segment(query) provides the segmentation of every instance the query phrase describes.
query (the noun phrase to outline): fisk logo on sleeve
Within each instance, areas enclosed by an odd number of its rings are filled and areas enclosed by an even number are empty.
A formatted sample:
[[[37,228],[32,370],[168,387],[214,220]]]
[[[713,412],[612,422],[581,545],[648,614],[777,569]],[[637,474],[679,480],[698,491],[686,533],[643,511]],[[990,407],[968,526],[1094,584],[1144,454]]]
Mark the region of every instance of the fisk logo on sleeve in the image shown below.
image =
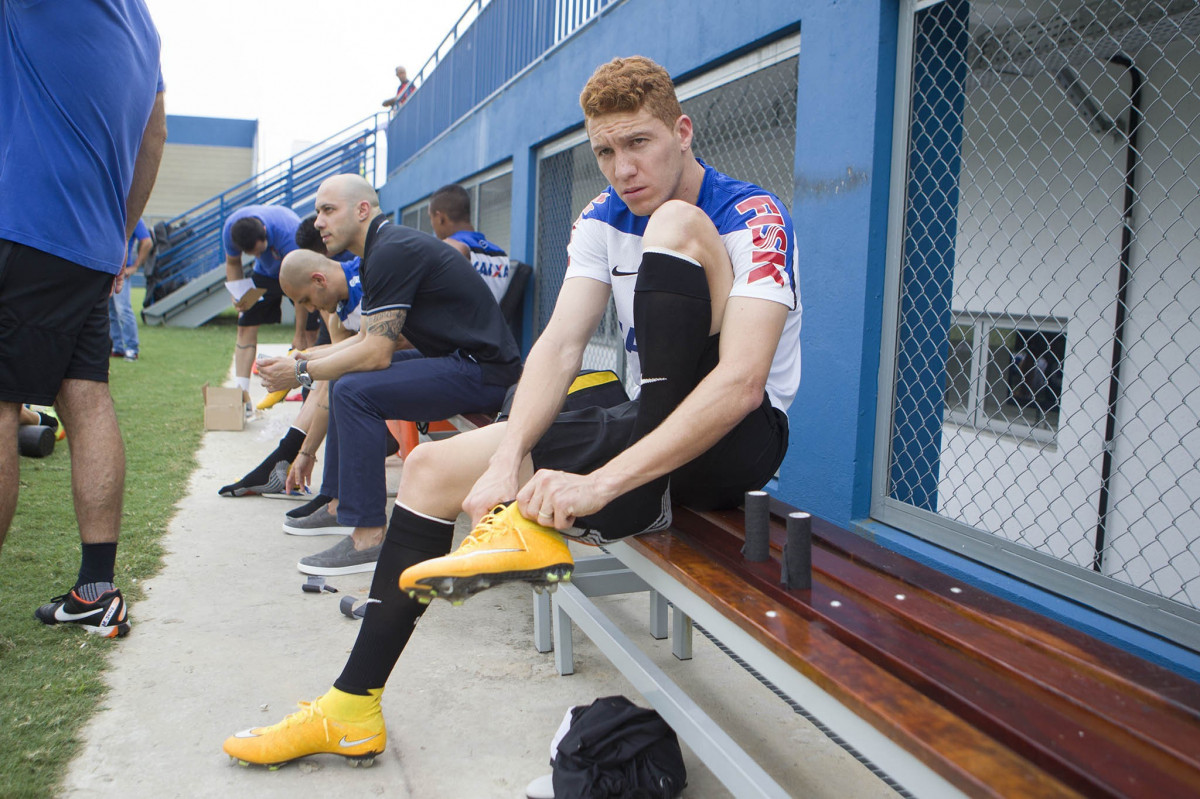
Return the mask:
[[[741,213],[753,213],[752,217],[746,222],[746,227],[752,232],[754,249],[751,258],[756,267],[748,274],[748,283],[769,278],[781,286],[788,285],[784,273],[787,269],[787,255],[790,245],[784,217],[771,197],[763,195],[749,198],[737,204],[734,208]]]

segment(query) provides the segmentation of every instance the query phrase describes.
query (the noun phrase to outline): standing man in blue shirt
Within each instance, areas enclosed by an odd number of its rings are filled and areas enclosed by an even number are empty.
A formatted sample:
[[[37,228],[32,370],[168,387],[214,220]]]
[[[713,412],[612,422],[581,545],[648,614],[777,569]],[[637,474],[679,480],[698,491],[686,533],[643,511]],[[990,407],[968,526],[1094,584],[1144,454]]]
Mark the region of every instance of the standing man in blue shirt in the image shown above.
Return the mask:
[[[123,275],[124,284],[120,291],[113,293],[109,300],[110,333],[112,341],[112,358],[122,357],[127,361],[136,361],[139,357],[140,344],[136,318],[132,308],[131,297],[131,278],[145,265],[153,248],[153,239],[143,220],[139,219],[134,230],[127,243],[127,251]]]
[[[236,211],[225,221],[222,237],[226,258],[227,281],[243,280],[242,254],[254,257],[255,261],[251,276],[255,287],[267,291],[256,302],[245,296],[233,302],[239,312],[235,360],[235,379],[248,401],[250,378],[257,347],[258,327],[263,324],[272,324],[280,322],[283,294],[278,279],[280,264],[284,255],[296,249],[296,233],[301,220],[293,211],[283,206],[249,205]],[[296,312],[296,327],[291,349],[298,351],[304,349],[307,343],[304,332],[308,314],[302,310]]]
[[[20,403],[55,404],[71,441],[72,494],[82,545],[81,567],[74,588],[37,609],[35,616],[46,624],[72,623],[105,637],[124,636],[130,629],[125,602],[113,582],[124,490],[125,452],[107,381],[109,368],[108,297],[122,287],[126,245],[153,187],[166,138],[159,36],[143,0],[105,0],[76,4],[65,14],[60,4],[30,0],[0,2],[0,186],[0,544],[8,532],[18,498],[17,432]]]

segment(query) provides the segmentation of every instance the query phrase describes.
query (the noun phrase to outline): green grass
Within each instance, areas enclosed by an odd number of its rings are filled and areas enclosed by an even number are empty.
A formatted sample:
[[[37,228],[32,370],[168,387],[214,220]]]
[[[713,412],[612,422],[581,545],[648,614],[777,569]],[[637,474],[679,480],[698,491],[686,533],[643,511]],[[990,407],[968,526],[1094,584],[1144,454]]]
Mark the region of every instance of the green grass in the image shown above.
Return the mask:
[[[15,517],[0,558],[0,797],[43,797],[53,795],[80,744],[79,733],[88,718],[106,700],[102,674],[108,659],[123,643],[97,639],[80,630],[45,627],[32,618],[35,607],[72,586],[79,566],[79,542],[71,501],[68,441],[61,441],[50,458],[21,458],[20,494]],[[229,370],[234,342],[234,318],[221,317],[199,329],[141,328],[141,358],[138,362],[112,361],[110,383],[126,446],[127,474],[121,538],[117,558],[117,583],[132,604],[141,596],[141,583],[160,569],[162,550],[160,541],[173,514],[175,501],[183,495],[202,433],[200,387],[204,382],[221,383]],[[291,326],[261,327],[260,342],[290,342]],[[134,306],[141,306],[135,290]]]

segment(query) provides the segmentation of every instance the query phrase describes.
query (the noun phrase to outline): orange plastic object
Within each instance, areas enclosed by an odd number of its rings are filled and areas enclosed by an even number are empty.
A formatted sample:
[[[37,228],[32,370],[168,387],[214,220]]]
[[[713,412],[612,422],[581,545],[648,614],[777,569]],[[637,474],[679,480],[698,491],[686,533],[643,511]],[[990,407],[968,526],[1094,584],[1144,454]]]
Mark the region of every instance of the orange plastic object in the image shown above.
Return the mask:
[[[386,424],[390,432],[400,445],[399,453],[402,459],[406,458],[413,449],[420,443],[419,434],[416,423],[402,420],[388,420]],[[428,423],[428,432],[453,432],[457,429],[449,421],[441,420]]]

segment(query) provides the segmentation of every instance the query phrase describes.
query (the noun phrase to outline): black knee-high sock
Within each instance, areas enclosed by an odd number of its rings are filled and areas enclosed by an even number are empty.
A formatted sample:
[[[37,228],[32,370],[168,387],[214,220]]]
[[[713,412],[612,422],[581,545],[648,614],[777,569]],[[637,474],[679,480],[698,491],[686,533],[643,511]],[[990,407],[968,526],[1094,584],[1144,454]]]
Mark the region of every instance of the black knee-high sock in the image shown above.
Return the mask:
[[[223,493],[240,488],[250,486],[259,486],[265,484],[276,464],[281,461],[291,463],[299,452],[307,434],[302,430],[291,426],[286,434],[281,438],[277,447],[257,466],[236,483],[221,488],[218,493]]]
[[[698,263],[678,254],[665,251],[647,251],[643,255],[635,289],[634,308],[635,333],[641,370],[641,385],[638,413],[630,443],[635,442],[661,424],[693,389],[703,376],[699,374],[701,357],[708,342],[711,319],[711,305],[705,271]]]
[[[454,522],[420,515],[400,504],[394,508],[372,582],[370,598],[379,601],[368,604],[357,639],[342,673],[333,686],[350,694],[367,695],[369,689],[382,688],[406,644],[417,622],[427,607],[401,592],[398,582],[401,573],[411,565],[449,553],[452,542]]]
[[[634,309],[635,333],[641,370],[641,385],[637,416],[629,443],[631,445],[652,431],[668,417],[694,388],[711,365],[704,356],[710,345],[711,305],[705,272],[699,264],[676,253],[652,249],[643,254],[635,288]],[[597,513],[578,522],[581,527],[593,529],[607,541],[651,529],[660,529],[669,519],[669,506],[664,506],[670,476],[664,475],[619,497]]]

